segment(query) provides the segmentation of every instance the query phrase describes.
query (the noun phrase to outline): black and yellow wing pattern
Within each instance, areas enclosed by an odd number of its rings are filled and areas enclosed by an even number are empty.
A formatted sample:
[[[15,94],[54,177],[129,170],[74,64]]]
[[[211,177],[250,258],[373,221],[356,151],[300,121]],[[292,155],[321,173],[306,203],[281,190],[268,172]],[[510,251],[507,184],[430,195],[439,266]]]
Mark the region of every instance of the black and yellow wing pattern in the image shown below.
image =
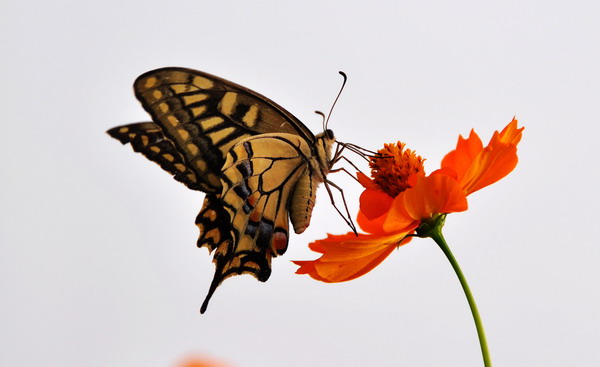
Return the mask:
[[[233,275],[248,273],[265,282],[270,277],[271,259],[286,252],[289,237],[288,222],[292,222],[296,233],[301,233],[309,225],[317,185],[324,180],[332,165],[331,148],[335,141],[331,129],[315,136],[298,119],[269,99],[246,88],[212,75],[189,69],[172,67],[153,70],[142,75],[134,82],[134,93],[154,121],[120,126],[108,130],[108,134],[124,144],[130,143],[135,150],[155,162],[189,188],[205,192],[204,204],[195,221],[200,230],[198,246],[214,251],[215,275],[201,310],[205,311],[211,296],[224,279]]]

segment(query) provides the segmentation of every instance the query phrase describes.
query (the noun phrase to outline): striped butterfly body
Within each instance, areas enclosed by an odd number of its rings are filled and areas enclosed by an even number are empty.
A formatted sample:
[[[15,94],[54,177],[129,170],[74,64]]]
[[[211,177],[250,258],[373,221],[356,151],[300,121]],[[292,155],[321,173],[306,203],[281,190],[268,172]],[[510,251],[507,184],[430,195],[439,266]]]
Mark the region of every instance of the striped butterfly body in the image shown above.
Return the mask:
[[[265,282],[271,274],[271,259],[286,252],[289,238],[288,225],[290,220],[296,233],[302,233],[309,225],[317,187],[326,177],[337,157],[330,153],[335,140],[333,132],[327,129],[316,136],[296,118],[271,100],[246,88],[209,74],[189,69],[171,67],[150,71],[138,77],[134,84],[134,93],[154,121],[118,126],[107,131],[109,135],[124,144],[130,143],[133,149],[155,162],[189,188],[206,192],[204,202],[196,221],[200,234],[197,245],[214,252],[215,274],[200,312],[205,311],[211,296],[224,279],[234,275],[248,273]]]

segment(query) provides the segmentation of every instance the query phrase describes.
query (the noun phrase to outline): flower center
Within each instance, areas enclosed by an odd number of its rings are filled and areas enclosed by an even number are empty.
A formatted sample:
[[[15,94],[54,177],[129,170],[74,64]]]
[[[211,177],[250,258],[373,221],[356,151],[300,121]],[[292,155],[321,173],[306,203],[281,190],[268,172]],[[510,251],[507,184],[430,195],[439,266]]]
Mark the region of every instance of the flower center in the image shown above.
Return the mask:
[[[409,188],[408,179],[411,175],[416,174],[424,175],[423,158],[415,154],[415,152],[409,149],[405,149],[405,143],[398,142],[395,144],[384,144],[384,148],[380,149],[375,156],[371,157],[369,165],[371,169],[371,175],[375,183],[385,192],[392,197],[396,196],[401,192]]]

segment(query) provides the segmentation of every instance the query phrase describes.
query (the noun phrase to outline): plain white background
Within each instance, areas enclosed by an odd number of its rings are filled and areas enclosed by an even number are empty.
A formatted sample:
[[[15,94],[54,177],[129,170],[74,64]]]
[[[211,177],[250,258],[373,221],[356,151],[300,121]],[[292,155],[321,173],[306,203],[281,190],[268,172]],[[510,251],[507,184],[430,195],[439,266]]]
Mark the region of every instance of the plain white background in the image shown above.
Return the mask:
[[[183,66],[206,71],[254,89],[280,103],[318,133],[321,122],[314,109],[328,110],[342,80],[336,72],[343,69],[350,78],[329,125],[340,139],[377,150],[384,142],[404,141],[425,158],[428,171],[434,170],[459,137],[475,128],[485,141],[515,115],[526,128],[519,150],[520,164],[506,179],[469,197],[470,211],[448,216],[445,232],[478,301],[495,366],[589,366],[598,364],[600,309],[597,230],[600,93],[600,7],[593,1],[200,1],[3,1],[0,7],[1,142],[0,147],[0,366],[171,366],[190,354],[209,356],[236,366],[482,366],[475,329],[462,290],[443,254],[431,240],[417,240],[393,253],[380,267],[356,281],[328,285],[296,274],[291,260],[316,258],[306,244],[329,233],[347,232],[321,188],[311,227],[303,235],[293,235],[286,256],[274,260],[272,278],[264,284],[247,275],[227,280],[216,293],[205,316],[198,312],[214,271],[206,250],[196,248],[197,229],[193,223],[204,195],[186,189],[153,164],[103,133],[112,126],[149,119],[131,92],[133,79],[147,70],[165,66]],[[354,213],[361,188],[339,173],[331,178],[346,189]]]

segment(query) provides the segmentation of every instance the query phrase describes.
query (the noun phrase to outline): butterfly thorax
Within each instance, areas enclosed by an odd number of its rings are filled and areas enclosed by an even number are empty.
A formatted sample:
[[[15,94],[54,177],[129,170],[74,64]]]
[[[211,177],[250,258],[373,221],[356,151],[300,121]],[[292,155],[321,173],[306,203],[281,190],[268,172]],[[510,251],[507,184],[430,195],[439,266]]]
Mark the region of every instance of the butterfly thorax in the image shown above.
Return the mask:
[[[315,146],[316,150],[315,155],[315,162],[311,162],[315,178],[319,182],[324,182],[326,176],[330,171],[332,164],[332,147],[336,140],[335,139],[333,131],[328,129],[315,136],[316,142]]]

